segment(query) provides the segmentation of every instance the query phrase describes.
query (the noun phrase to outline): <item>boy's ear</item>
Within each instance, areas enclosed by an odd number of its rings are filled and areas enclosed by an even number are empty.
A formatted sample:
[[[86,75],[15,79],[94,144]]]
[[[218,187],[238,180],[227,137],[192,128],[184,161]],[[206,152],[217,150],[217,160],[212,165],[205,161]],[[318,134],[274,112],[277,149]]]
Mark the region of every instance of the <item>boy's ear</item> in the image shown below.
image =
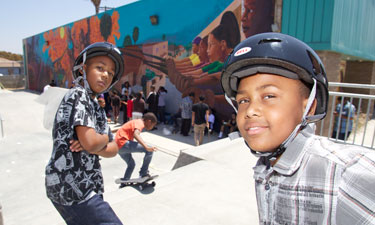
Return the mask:
[[[317,104],[317,99],[315,98],[311,106],[309,111],[308,116],[310,116],[314,115],[316,110]]]
[[[82,66],[79,70],[79,73],[83,75],[83,69],[87,70],[86,69],[86,64],[84,64],[83,67]]]

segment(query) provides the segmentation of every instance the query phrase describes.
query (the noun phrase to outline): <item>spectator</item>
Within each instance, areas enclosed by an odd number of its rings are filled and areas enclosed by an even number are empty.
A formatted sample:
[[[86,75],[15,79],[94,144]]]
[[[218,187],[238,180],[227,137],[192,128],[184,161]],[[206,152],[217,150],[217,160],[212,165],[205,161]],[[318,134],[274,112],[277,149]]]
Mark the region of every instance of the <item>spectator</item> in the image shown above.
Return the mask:
[[[343,101],[341,96],[340,95],[337,99],[338,103],[334,112],[335,119],[334,123],[334,127],[332,135],[332,138],[341,140],[346,141],[349,136],[351,133],[353,126],[353,119],[356,111],[356,107],[350,102],[348,98],[344,98]],[[344,105],[343,107],[341,106]]]
[[[193,102],[195,95],[195,93],[194,92],[190,92],[189,95],[183,98],[180,106],[181,116],[182,121],[181,128],[181,134],[184,136],[188,136],[191,127],[192,109]]]
[[[123,112],[123,123],[126,123],[128,120],[127,106],[127,102],[129,98],[129,95],[128,90],[125,90],[124,95],[122,95],[121,100],[121,109]]]
[[[130,94],[127,102],[127,114],[128,120],[132,120],[133,104],[133,99],[134,99],[133,95]]]
[[[162,123],[166,124],[165,115],[165,99],[167,92],[167,90],[162,86],[160,86],[158,92],[158,108],[159,122]]]
[[[215,116],[211,108],[209,108],[209,117],[208,121],[209,123],[209,127],[207,129],[207,133],[208,131],[211,135],[213,132],[213,128],[215,121]]]
[[[233,132],[237,130],[236,115],[236,113],[232,113],[231,116],[231,118],[227,121],[222,121],[222,125],[220,129],[220,134],[219,132],[218,138],[220,139],[227,136],[228,134]]]
[[[148,111],[154,113],[154,115],[158,115],[158,96],[156,92],[155,91],[155,86],[152,85],[150,88],[150,92],[147,98],[146,102],[148,105]],[[155,127],[156,129],[156,126]]]
[[[133,99],[133,106],[132,119],[142,119],[145,108],[145,103],[142,97],[142,95],[139,91],[139,93],[136,93],[136,97],[134,101]]]
[[[123,85],[121,91],[121,95],[125,95],[124,94],[127,89],[129,95],[132,94],[132,89],[129,82],[127,80]]]
[[[113,93],[111,97],[111,103],[113,114],[114,119],[114,123],[117,124],[118,122],[119,115],[120,111],[121,99],[119,96],[117,91],[115,90],[111,93]]]
[[[204,131],[206,127],[209,127],[209,121],[208,123],[209,115],[209,108],[207,104],[203,103],[205,99],[204,95],[199,97],[199,102],[193,105],[192,108],[192,125],[194,128],[194,140],[197,147],[203,143]]]
[[[43,89],[43,92],[46,92],[47,91],[49,87],[55,87],[56,85],[55,81],[52,79],[50,83],[46,85]]]

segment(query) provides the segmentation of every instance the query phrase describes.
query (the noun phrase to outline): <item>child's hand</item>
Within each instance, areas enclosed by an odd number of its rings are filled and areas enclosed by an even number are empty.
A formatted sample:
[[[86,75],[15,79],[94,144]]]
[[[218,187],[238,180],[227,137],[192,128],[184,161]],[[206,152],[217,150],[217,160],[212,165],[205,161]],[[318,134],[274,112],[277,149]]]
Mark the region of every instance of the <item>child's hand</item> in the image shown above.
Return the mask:
[[[155,147],[147,147],[146,150],[150,152],[153,152],[157,150],[157,148]]]
[[[84,150],[81,145],[79,141],[77,140],[70,140],[70,150],[73,152],[79,152],[83,150]]]

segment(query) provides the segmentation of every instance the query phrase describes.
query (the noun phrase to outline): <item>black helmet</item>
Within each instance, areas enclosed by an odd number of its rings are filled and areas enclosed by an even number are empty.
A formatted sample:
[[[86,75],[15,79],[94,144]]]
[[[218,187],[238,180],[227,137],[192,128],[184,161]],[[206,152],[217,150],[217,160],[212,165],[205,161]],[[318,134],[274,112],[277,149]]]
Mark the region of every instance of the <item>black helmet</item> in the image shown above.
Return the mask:
[[[87,59],[97,56],[108,56],[114,61],[115,65],[115,74],[113,78],[112,82],[110,86],[106,91],[110,89],[120,78],[123,73],[124,69],[124,64],[122,55],[119,49],[114,45],[108,42],[96,42],[86,47],[79,55],[76,59],[73,68],[73,75],[76,80],[80,75],[81,75],[79,71],[83,66]]]
[[[221,85],[226,95],[233,100],[236,96],[239,83],[241,78],[260,73],[265,73],[274,74],[294,79],[298,79],[308,84],[313,84],[316,79],[316,92],[317,106],[315,114],[309,122],[314,122],[324,118],[326,114],[328,101],[328,83],[324,67],[318,55],[305,43],[291,36],[279,33],[262,33],[250,37],[238,44],[226,60],[221,77]]]

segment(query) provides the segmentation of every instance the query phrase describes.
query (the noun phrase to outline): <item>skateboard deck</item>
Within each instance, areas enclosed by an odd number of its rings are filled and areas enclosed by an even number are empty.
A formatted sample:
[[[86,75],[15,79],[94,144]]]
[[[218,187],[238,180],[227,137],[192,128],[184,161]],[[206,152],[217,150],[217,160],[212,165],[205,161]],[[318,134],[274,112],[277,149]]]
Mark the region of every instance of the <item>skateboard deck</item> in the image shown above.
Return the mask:
[[[116,179],[115,182],[117,184],[123,184],[126,186],[138,186],[139,189],[142,190],[150,186],[155,187],[156,183],[153,181],[150,183],[148,182],[158,177],[158,175],[154,175],[150,177],[138,178],[126,180],[122,180],[121,178]]]

